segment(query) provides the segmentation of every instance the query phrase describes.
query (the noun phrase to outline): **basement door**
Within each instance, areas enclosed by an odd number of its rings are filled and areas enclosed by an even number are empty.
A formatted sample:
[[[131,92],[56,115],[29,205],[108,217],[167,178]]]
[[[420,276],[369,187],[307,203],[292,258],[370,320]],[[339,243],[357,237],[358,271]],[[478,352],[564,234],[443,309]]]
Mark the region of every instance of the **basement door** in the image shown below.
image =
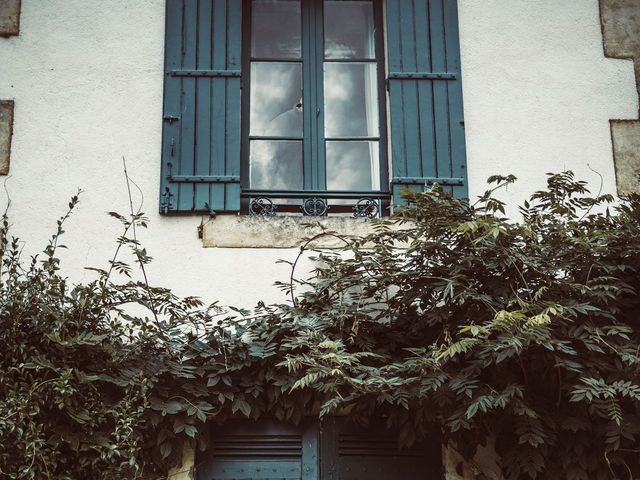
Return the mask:
[[[399,449],[397,445],[397,432],[387,431],[380,425],[365,427],[355,426],[342,417],[331,417],[320,422],[316,419],[303,422],[299,427],[275,421],[243,422],[233,422],[221,427],[214,427],[211,432],[211,443],[208,450],[199,454],[197,461],[197,480],[438,480],[442,478],[441,445],[438,435],[416,444],[409,448]]]

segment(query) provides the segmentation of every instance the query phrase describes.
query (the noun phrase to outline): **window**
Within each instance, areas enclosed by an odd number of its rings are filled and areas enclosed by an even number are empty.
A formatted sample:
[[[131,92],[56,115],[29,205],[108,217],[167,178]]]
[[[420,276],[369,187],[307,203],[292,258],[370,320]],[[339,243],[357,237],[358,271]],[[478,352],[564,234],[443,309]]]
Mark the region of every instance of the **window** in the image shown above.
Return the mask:
[[[383,82],[381,3],[368,0],[351,1],[319,0],[255,0],[245,2],[245,46],[243,71],[250,94],[243,93],[244,111],[242,188],[254,199],[279,200],[278,211],[300,211],[300,202],[305,212],[321,213],[328,202],[332,211],[353,211],[344,197],[375,199],[387,182],[386,153],[380,127],[384,122],[384,97],[380,95]],[[256,211],[257,204],[249,199],[249,211]],[[325,200],[328,194],[344,200]]]
[[[210,434],[211,441],[208,449],[198,454],[196,476],[197,480],[229,480],[233,479],[256,480],[282,479],[327,480],[425,480],[442,478],[440,435],[434,435],[407,448],[398,449],[397,432],[388,432],[381,423],[367,427],[357,427],[341,417],[330,417],[322,420],[306,419],[298,426],[267,420],[253,421],[232,421],[222,427],[214,427]]]
[[[436,181],[458,196],[466,196],[466,179],[456,0],[242,0],[167,0],[162,164],[160,205],[162,213],[204,211],[259,214],[294,213],[317,215],[346,212],[356,216],[376,216],[385,213],[390,202],[399,203],[401,188],[421,189]]]

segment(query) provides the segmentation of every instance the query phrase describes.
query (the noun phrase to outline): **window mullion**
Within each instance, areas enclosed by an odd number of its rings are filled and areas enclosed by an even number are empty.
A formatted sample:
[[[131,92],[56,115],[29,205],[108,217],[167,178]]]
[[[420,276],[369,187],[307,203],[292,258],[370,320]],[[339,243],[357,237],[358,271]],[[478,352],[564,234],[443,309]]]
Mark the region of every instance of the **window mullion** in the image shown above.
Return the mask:
[[[308,1],[302,0],[301,10],[302,18],[302,57],[303,79],[303,185],[305,190],[311,189],[315,189],[316,179],[314,165],[314,132],[315,96],[313,93],[314,79],[311,59],[313,54],[313,42],[310,33],[312,30],[312,4]]]
[[[324,41],[323,0],[313,0],[313,10],[315,15],[314,19],[313,40],[314,55],[312,59],[314,67],[314,86],[315,106],[313,114],[314,124],[313,134],[315,139],[314,150],[315,155],[312,159],[316,176],[316,189],[323,190],[327,188],[326,175],[325,146],[324,122]]]

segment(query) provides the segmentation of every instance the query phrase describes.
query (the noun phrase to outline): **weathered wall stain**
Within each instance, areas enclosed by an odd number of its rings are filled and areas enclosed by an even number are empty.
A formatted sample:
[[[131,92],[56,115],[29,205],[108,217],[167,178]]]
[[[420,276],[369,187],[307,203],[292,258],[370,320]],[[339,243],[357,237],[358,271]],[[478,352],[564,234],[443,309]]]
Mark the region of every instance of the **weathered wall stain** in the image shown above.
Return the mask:
[[[0,0],[0,36],[5,37],[19,34],[21,0]]]
[[[640,96],[640,0],[600,0],[600,9],[605,55],[608,57],[624,59],[630,59],[634,61],[637,88]],[[640,121],[627,121],[611,120],[611,129],[617,188],[619,194],[623,195],[634,191],[640,193]]]
[[[9,173],[12,134],[13,128],[14,101],[0,101],[0,175],[5,175]]]

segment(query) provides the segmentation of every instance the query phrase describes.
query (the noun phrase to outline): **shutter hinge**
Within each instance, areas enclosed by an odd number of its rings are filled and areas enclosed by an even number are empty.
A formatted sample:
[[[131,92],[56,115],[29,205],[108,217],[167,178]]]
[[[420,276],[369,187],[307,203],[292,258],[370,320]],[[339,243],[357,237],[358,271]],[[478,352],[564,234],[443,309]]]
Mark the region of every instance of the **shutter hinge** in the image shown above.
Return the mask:
[[[167,122],[171,125],[174,122],[176,122],[180,120],[180,117],[171,115],[167,115],[163,117],[163,120]]]
[[[215,219],[217,215],[217,214],[210,206],[208,202],[205,202],[204,206],[206,211],[208,212],[209,216],[211,219]]]
[[[441,185],[452,186],[459,186],[464,185],[464,177],[393,177],[392,183],[398,185],[430,185],[437,183]]]
[[[240,175],[174,175],[170,173],[168,177],[168,181],[174,183],[240,183]]]
[[[388,79],[397,80],[456,80],[457,76],[456,72],[389,72]]]
[[[167,75],[175,77],[240,77],[241,75],[240,70],[216,70],[194,69],[179,69],[175,70],[171,70],[167,72]]]
[[[170,211],[168,210],[173,210],[173,195],[169,188],[165,186],[165,191],[162,195],[161,202],[160,206],[162,213],[166,214]]]

